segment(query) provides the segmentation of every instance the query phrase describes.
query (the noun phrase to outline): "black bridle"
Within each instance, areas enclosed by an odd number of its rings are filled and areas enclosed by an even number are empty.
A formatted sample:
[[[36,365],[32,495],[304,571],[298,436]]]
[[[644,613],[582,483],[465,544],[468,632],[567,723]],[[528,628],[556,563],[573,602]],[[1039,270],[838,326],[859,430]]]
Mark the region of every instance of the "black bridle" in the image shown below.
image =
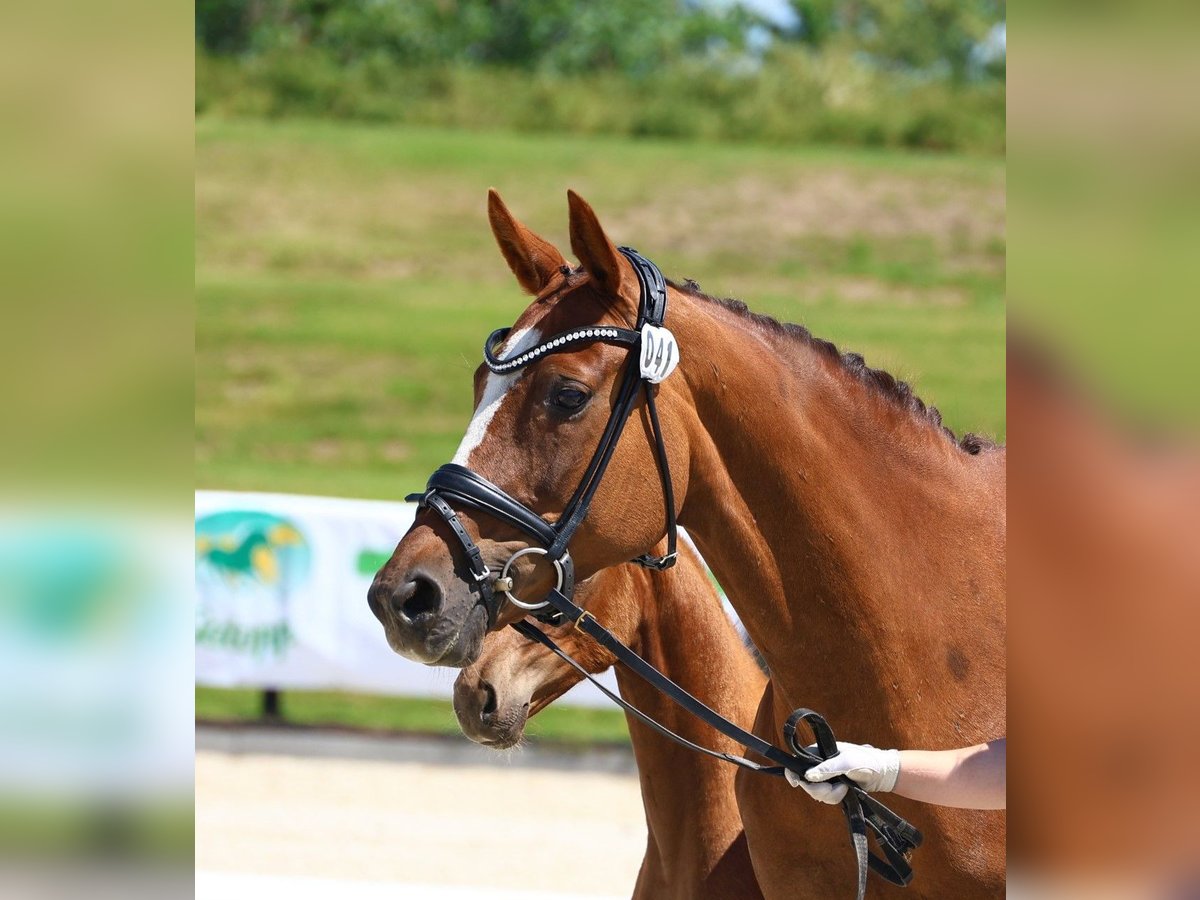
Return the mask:
[[[637,273],[641,296],[635,329],[599,325],[572,329],[542,340],[538,345],[504,360],[495,353],[511,329],[497,329],[485,340],[484,362],[494,374],[505,375],[522,369],[546,356],[598,342],[627,346],[640,352],[630,353],[614,405],[597,448],[563,513],[551,523],[469,468],[449,462],[431,474],[424,493],[407,497],[435,511],[446,521],[464,550],[470,571],[488,614],[489,628],[497,619],[500,595],[548,624],[561,624],[563,615],[548,600],[528,604],[513,595],[508,570],[518,557],[532,553],[546,556],[557,572],[557,590],[569,599],[574,595],[574,567],[569,551],[570,541],[585,518],[640,392],[644,397],[653,435],[666,512],[667,553],[660,557],[645,554],[632,562],[659,571],[672,567],[677,559],[677,528],[674,495],[667,454],[657,412],[653,384],[669,374],[679,359],[673,337],[662,327],[667,305],[666,282],[658,267],[630,247],[618,248]],[[448,500],[481,512],[520,530],[538,543],[510,557],[495,584],[480,552],[459,521]]]
[[[678,735],[604,687],[542,631],[525,619],[512,626],[528,639],[544,645],[585,676],[625,710],[662,735],[686,747],[763,774],[782,776],[787,769],[800,774],[839,753],[832,730],[823,717],[809,709],[796,709],[783,727],[790,754],[718,714],[645,661],[573,601],[575,581],[569,543],[588,511],[640,391],[646,400],[666,509],[667,553],[661,557],[642,555],[632,562],[657,571],[673,566],[677,557],[677,525],[673,490],[664,441],[656,409],[653,385],[669,375],[679,360],[674,337],[663,326],[667,304],[666,282],[656,265],[629,247],[618,249],[633,266],[641,288],[636,329],[597,325],[564,331],[504,360],[495,354],[511,329],[499,329],[490,335],[484,345],[485,363],[494,374],[506,374],[523,368],[552,353],[563,352],[597,341],[631,347],[614,406],[597,448],[567,506],[557,520],[551,523],[478,474],[454,462],[442,466],[429,477],[425,492],[407,497],[436,512],[449,526],[463,550],[491,628],[497,619],[501,595],[542,622],[554,625],[570,622],[615,655],[620,662],[683,708],[771,764],[767,766],[742,756],[711,750]],[[922,841],[922,833],[843,775],[833,780],[849,787],[843,805],[858,863],[858,899],[864,898],[868,866],[894,885],[906,886],[913,878],[908,856]],[[495,580],[479,549],[457,516],[451,501],[511,525],[537,542],[510,557]],[[531,553],[542,555],[556,568],[557,584],[540,603],[528,603],[514,596],[508,571],[516,559]],[[796,732],[801,721],[811,728],[816,744],[811,749]],[[882,858],[867,849],[868,826],[885,854]]]

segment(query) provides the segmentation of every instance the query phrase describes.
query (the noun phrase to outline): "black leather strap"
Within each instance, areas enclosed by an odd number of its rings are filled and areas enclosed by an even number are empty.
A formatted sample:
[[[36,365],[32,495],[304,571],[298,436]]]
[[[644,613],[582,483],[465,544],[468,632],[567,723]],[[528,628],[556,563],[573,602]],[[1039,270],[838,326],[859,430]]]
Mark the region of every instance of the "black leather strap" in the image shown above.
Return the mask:
[[[586,515],[634,405],[637,388],[644,384],[665,498],[668,551],[664,557],[640,556],[634,562],[659,570],[669,568],[676,559],[677,531],[675,504],[664,442],[653,397],[653,388],[640,377],[639,360],[631,354],[618,396],[600,441],[578,486],[557,522],[552,526],[553,534],[549,540],[536,533],[532,513],[496,486],[476,475],[479,485],[467,485],[467,492],[458,495],[462,502],[504,519],[520,516],[524,523],[514,522],[541,539],[547,547],[550,559],[560,559],[566,554],[569,543]],[[623,247],[619,250],[631,263],[639,280],[640,294],[637,330],[608,326],[583,327],[558,334],[510,358],[500,358],[495,352],[512,329],[496,329],[485,342],[484,353],[486,364],[495,372],[514,371],[532,363],[545,355],[571,349],[577,344],[598,341],[635,346],[641,341],[640,329],[643,324],[661,325],[666,315],[667,284],[658,267],[631,248]],[[451,466],[443,466],[430,480],[427,490],[450,491],[450,486],[434,485],[434,477]],[[481,498],[472,498],[475,487],[485,496]],[[462,467],[454,467],[470,475],[475,475]]]
[[[454,463],[446,463],[431,475],[427,483],[425,497],[431,493],[451,499],[519,528],[543,545],[552,544],[556,535],[555,526],[536,514],[514,499],[505,491],[471,470]]]
[[[454,463],[447,463],[431,475],[425,493],[408,494],[407,501],[427,506],[443,518],[467,556],[467,564],[479,587],[480,597],[487,611],[487,626],[491,629],[499,615],[499,595],[493,590],[491,574],[482,554],[455,511],[442,497],[443,493],[477,510],[487,512],[505,522],[526,528],[536,538],[540,538],[543,529],[554,530],[550,523],[535,515],[480,475]],[[558,567],[563,575],[563,593],[570,596],[575,594],[575,564],[569,552],[558,559]],[[538,613],[544,621],[555,625],[561,620],[558,612],[547,606],[545,612]],[[509,504],[514,504],[516,510],[529,517],[526,523],[511,521]]]
[[[740,756],[712,750],[689,740],[674,732],[637,708],[609,689],[564,651],[547,635],[527,620],[522,620],[512,624],[512,628],[528,639],[544,646],[581,674],[606,696],[627,712],[661,735],[689,749],[748,768],[771,774],[781,774],[782,768],[764,766]]]
[[[564,553],[576,530],[585,518],[631,412],[641,380],[638,369],[640,363],[632,354],[626,368],[616,401],[598,445],[579,484],[555,526],[555,537],[548,549],[551,558],[555,558]]]
[[[648,323],[655,326],[661,326],[665,319],[667,303],[667,287],[665,279],[658,267],[631,247],[623,246],[618,249],[632,265],[638,277],[641,293],[637,323],[636,327],[639,332],[643,325]]]
[[[905,887],[912,879],[912,870],[908,857],[923,841],[920,831],[864,790],[854,781],[843,776],[831,781],[848,785],[848,792],[842,803],[858,863],[858,898],[864,895],[868,867],[892,883]],[[794,755],[817,763],[837,756],[839,752],[832,730],[824,718],[814,711],[802,708],[793,712],[783,726],[784,737]],[[815,754],[797,732],[797,725],[801,722],[808,724],[812,732],[816,749]],[[868,825],[875,835],[877,844],[883,852],[883,858],[869,852],[867,842]]]
[[[781,775],[784,767],[802,774],[817,763],[802,761],[722,717],[656,669],[619,640],[595,618],[559,592],[552,590],[548,596],[551,605],[561,613],[565,621],[574,621],[576,627],[612,653],[624,665],[679,705],[702,718],[723,734],[781,767],[775,774]]]
[[[427,504],[437,512],[448,524],[463,547],[472,574],[477,582],[484,582],[491,573],[484,562],[481,553],[464,528],[453,509],[440,497],[432,493],[427,499]]]
[[[424,496],[418,495],[423,504],[437,512],[450,528],[464,550],[475,586],[487,616],[489,629],[494,626],[498,612],[490,571],[483,560],[480,551],[463,526],[454,510],[440,497],[431,492]],[[415,495],[410,495],[407,499],[412,500]]]
[[[644,385],[665,499],[668,552],[663,558],[644,555],[633,561],[658,570],[672,566],[676,560],[677,529],[675,503],[664,441],[654,401],[654,388],[642,379],[638,354],[630,354],[618,395],[600,441],[577,488],[557,521],[552,525],[509,496],[507,492],[466,468],[450,463],[434,471],[420,500],[433,495],[441,495],[519,527],[547,549],[550,560],[568,559],[568,545],[586,515],[633,408],[638,387]],[[582,343],[602,341],[636,347],[641,341],[640,329],[644,324],[661,325],[666,313],[667,285],[658,267],[629,247],[619,249],[630,262],[639,277],[640,295],[637,331],[613,326],[589,326],[563,332],[509,358],[499,358],[496,351],[512,329],[496,329],[484,343],[485,362],[493,372],[517,371],[550,353],[562,352]],[[550,622],[556,622],[560,615],[550,609],[538,617]],[[465,549],[471,540],[458,537]]]
[[[644,388],[648,413],[650,418],[661,482],[663,487],[666,516],[667,553],[659,558],[647,553],[634,559],[634,563],[656,571],[662,571],[673,566],[677,559],[677,522],[673,486],[665,444],[657,412],[654,389],[650,384],[644,382]]]

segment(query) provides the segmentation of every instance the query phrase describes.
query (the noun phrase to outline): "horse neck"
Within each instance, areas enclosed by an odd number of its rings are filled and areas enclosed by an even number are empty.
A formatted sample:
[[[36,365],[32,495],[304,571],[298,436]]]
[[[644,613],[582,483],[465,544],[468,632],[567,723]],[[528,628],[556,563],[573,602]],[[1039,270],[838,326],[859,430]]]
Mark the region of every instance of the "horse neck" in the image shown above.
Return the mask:
[[[650,895],[661,896],[666,884],[676,894],[693,895],[697,886],[728,880],[744,886],[754,884],[734,794],[734,767],[675,744],[629,715],[630,735],[639,773],[649,833],[649,847],[640,884],[650,885]],[[727,617],[700,566],[681,565],[660,574],[637,570],[634,585],[641,597],[641,619],[631,646],[637,653],[698,698],[745,727],[749,727],[767,681]],[[688,739],[711,748],[741,753],[741,749],[683,710],[639,678],[618,665],[617,680],[622,696],[642,711]]]
[[[878,726],[862,740],[905,739],[896,729],[905,715],[895,696],[910,698],[931,678],[911,663],[945,644],[951,606],[990,612],[994,581],[1003,592],[1003,482],[980,472],[992,464],[964,454],[940,431],[853,374],[811,340],[775,332],[713,302],[676,293],[671,325],[679,338],[684,387],[696,412],[686,424],[691,455],[687,491],[680,518],[732,599],[774,677],[781,711],[792,704],[839,710],[839,719]],[[969,658],[984,629],[958,636],[955,652]]]

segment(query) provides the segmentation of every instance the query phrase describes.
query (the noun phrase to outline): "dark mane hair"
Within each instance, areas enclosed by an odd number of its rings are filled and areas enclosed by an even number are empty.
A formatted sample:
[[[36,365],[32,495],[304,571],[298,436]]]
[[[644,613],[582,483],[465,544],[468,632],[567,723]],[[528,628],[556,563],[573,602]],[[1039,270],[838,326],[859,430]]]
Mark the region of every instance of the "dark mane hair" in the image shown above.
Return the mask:
[[[899,407],[932,425],[963,451],[972,455],[998,448],[996,442],[969,432],[959,440],[950,429],[943,424],[941,414],[936,407],[926,405],[913,391],[910,385],[885,371],[868,367],[862,355],[851,352],[842,353],[832,342],[816,337],[805,327],[797,324],[783,323],[770,316],[751,311],[744,302],[731,298],[716,298],[702,292],[695,281],[687,279],[681,285],[669,280],[671,286],[692,296],[718,305],[768,331],[805,344],[840,365],[843,370],[872,387]]]

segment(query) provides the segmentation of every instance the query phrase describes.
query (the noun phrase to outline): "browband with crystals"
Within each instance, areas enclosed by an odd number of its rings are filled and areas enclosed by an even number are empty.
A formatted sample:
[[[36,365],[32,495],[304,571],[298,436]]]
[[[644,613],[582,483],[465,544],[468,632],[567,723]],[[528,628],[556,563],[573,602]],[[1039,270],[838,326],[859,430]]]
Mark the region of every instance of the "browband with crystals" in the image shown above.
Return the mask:
[[[495,350],[510,332],[510,328],[497,329],[488,337],[484,347],[485,364],[493,373],[504,374],[528,365],[548,354],[563,351],[578,343],[598,341],[632,346],[638,343],[641,336],[638,331],[611,326],[595,326],[586,328],[579,328],[560,333],[530,349],[508,359],[502,359],[496,355]]]

